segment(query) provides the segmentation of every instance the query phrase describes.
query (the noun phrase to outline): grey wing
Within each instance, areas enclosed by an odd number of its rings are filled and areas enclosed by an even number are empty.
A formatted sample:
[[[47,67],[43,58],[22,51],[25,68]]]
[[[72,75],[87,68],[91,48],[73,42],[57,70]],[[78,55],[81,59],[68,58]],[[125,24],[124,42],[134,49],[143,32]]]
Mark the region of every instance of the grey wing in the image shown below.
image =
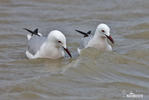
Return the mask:
[[[36,53],[40,48],[43,43],[46,39],[46,37],[40,37],[35,35],[33,36],[32,37],[28,42],[28,50],[31,54],[35,55],[33,54],[37,54]]]
[[[80,42],[80,48],[79,46],[80,49],[85,48],[85,47],[91,39],[91,38],[94,36],[90,35],[87,37],[83,37]]]

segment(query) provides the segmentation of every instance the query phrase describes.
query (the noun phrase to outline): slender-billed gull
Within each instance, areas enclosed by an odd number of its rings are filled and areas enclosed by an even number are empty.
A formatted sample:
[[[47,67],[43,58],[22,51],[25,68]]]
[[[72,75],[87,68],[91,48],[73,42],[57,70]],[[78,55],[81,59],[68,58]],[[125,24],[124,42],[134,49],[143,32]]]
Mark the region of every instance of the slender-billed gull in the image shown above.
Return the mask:
[[[26,49],[26,54],[27,58],[31,59],[42,58],[46,58],[57,59],[65,56],[65,51],[71,58],[71,54],[67,48],[66,43],[66,39],[63,33],[57,30],[54,30],[49,33],[47,37],[44,37],[40,32],[39,34],[38,29],[36,29],[33,31],[32,31],[28,29],[24,28],[26,30],[31,33],[27,35],[28,42],[27,51]]]
[[[115,44],[114,43],[114,41],[110,34],[110,29],[107,25],[102,23],[103,24],[99,24],[97,27],[94,35],[91,35],[91,31],[87,32],[87,33],[77,30],[76,31],[84,35],[84,36],[81,40],[80,46],[81,48],[78,48],[78,52],[80,53],[82,48],[85,48],[91,47],[95,48],[99,50],[106,51],[112,51],[112,46],[108,43],[107,39],[111,41],[111,43]]]

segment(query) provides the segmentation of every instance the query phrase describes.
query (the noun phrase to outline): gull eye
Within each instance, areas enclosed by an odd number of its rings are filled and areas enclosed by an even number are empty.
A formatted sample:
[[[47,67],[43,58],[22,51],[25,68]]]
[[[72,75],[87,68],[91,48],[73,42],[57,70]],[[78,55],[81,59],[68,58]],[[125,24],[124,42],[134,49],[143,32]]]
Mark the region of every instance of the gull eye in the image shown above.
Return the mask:
[[[100,30],[104,33],[106,31],[104,30]]]
[[[58,41],[58,43],[63,43],[60,41]]]

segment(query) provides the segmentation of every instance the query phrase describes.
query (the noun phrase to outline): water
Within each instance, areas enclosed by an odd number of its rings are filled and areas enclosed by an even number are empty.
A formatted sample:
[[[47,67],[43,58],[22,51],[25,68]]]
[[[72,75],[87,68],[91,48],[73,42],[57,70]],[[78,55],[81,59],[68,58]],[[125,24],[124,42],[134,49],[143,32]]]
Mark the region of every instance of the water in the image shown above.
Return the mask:
[[[147,0],[82,0],[1,0],[0,3],[0,100],[100,100],[117,100],[138,99],[149,100],[149,35],[149,1]],[[63,59],[55,60],[43,59],[29,60],[26,58],[24,53],[26,48],[26,34],[28,33],[21,28],[27,28],[32,29],[39,28],[39,31],[45,35],[50,31],[54,29],[59,29],[66,35],[69,48],[73,53],[73,59]],[[111,28],[111,34],[115,40],[114,51],[112,52],[99,52],[94,49],[90,49],[84,50],[82,54],[78,57],[76,56],[76,52],[81,36],[73,30],[78,29],[85,31],[91,30],[95,31],[96,26],[100,23],[107,23]],[[129,98],[125,96],[131,93],[142,94],[144,98]]]

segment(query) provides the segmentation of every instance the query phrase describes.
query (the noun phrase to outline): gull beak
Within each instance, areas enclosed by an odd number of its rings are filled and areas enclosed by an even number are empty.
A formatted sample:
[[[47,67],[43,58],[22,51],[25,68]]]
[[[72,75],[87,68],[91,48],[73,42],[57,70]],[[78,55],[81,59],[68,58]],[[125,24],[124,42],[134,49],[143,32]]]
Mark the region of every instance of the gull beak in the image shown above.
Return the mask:
[[[63,47],[63,48],[70,57],[72,58],[72,55],[71,54],[67,48]]]
[[[114,41],[113,38],[109,35],[110,36],[105,35],[114,45]]]

